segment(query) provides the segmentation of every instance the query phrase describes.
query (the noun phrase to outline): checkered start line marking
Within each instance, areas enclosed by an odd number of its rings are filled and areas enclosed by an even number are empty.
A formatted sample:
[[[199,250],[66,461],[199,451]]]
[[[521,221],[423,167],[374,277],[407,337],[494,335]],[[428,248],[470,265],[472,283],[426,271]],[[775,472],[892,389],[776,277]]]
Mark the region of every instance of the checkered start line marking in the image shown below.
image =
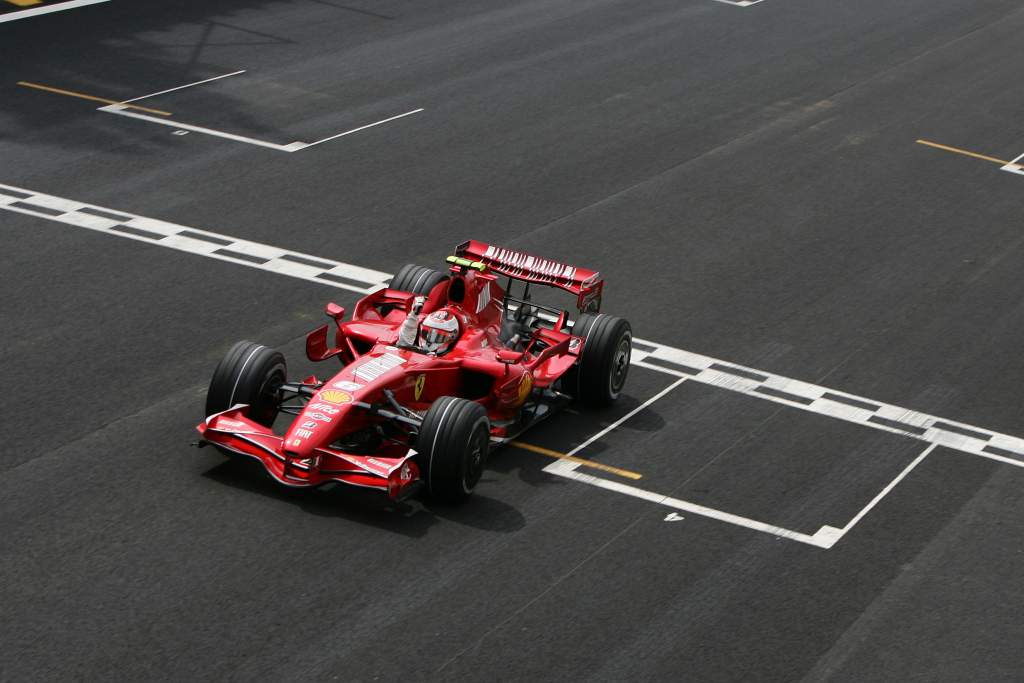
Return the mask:
[[[365,294],[377,290],[391,279],[391,274],[198,229],[31,191],[21,188],[0,184],[0,209],[26,214],[119,237],[127,238],[281,274]]]
[[[694,381],[859,425],[920,440],[930,446],[843,529],[825,526],[812,536],[578,472],[576,463],[561,460],[550,465],[544,471],[696,514],[822,548],[831,548],[850,528],[937,445],[1022,468],[1024,465],[1024,439],[897,406],[646,340],[634,339],[632,364],[678,378],[675,383],[633,411],[572,450],[568,455],[573,455],[685,381]],[[388,284],[391,274],[211,232],[6,185],[0,183],[0,209],[20,213],[133,240],[145,242],[365,294]]]

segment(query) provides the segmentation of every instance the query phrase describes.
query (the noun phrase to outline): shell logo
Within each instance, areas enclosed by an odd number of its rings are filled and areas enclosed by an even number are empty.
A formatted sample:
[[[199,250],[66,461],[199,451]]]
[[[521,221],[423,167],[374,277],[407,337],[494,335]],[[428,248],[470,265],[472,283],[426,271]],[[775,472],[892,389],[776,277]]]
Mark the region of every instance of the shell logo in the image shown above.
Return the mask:
[[[319,394],[319,399],[335,404],[346,404],[352,402],[352,395],[348,392],[336,390],[327,390],[329,391],[324,391]]]

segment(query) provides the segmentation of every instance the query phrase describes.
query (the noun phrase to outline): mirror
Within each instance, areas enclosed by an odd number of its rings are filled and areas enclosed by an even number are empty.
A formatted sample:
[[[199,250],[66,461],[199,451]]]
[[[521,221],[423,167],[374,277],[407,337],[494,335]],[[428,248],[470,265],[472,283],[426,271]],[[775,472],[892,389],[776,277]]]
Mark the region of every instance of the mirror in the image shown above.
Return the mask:
[[[333,302],[327,304],[325,311],[328,316],[340,323],[345,314],[345,308]]]

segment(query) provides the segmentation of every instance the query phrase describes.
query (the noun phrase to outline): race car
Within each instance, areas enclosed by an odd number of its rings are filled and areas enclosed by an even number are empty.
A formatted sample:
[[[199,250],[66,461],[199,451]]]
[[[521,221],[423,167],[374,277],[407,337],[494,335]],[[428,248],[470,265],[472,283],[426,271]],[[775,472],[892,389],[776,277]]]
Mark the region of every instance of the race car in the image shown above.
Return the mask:
[[[491,449],[510,440],[573,400],[590,407],[610,406],[622,392],[630,365],[632,331],[626,319],[599,313],[604,283],[598,272],[475,241],[467,241],[447,258],[449,273],[406,264],[385,287],[359,300],[347,322],[344,308],[330,302],[325,310],[336,326],[332,345],[327,323],[307,334],[306,353],[311,361],[339,360],[342,368],[326,379],[288,380],[285,359],[279,351],[245,340],[234,345],[215,369],[206,397],[206,418],[197,426],[202,444],[257,459],[273,479],[289,487],[309,487],[334,482],[380,490],[393,499],[402,499],[422,489],[433,499],[454,503],[468,499],[479,481]],[[563,290],[575,296],[575,321],[565,309],[534,302],[530,289],[539,286]],[[281,435],[273,429],[281,414],[294,416]]]

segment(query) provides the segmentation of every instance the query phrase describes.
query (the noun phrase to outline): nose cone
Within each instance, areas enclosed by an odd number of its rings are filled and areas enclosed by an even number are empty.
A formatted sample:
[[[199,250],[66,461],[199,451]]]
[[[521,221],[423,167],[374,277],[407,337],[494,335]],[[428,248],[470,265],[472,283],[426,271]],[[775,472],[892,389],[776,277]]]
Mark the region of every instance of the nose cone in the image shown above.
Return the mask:
[[[292,454],[304,457],[310,457],[314,449],[330,443],[339,424],[355,399],[352,392],[327,385],[312,398],[292,424],[285,436],[283,444],[285,450]]]
[[[283,447],[291,456],[311,457],[314,448],[327,446],[343,433],[342,423],[356,401],[374,402],[380,391],[401,379],[405,368],[415,365],[408,352],[381,345],[373,351],[342,369],[336,376],[321,387],[292,424],[285,437]]]

